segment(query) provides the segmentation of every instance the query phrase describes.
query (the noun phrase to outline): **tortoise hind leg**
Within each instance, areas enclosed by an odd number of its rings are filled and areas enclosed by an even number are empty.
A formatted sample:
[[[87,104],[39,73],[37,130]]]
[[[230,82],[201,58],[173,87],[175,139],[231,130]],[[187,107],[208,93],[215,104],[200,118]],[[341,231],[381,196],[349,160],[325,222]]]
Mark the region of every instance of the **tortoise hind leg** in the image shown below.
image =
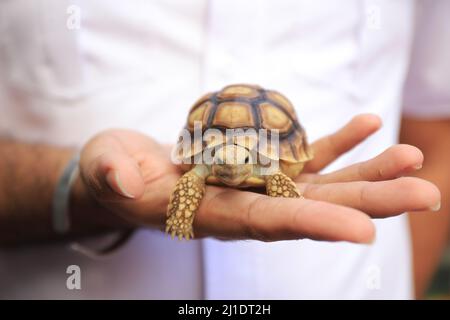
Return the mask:
[[[193,230],[193,222],[196,211],[197,211],[205,191],[205,179],[195,168],[186,173],[179,179],[171,196],[170,199],[167,211],[166,232],[171,234],[172,238],[176,236],[181,240],[184,236],[187,240],[194,237]]]
[[[297,198],[302,197],[295,183],[288,176],[281,172],[277,172],[272,175],[266,177],[266,192],[268,196],[275,197],[280,197]]]

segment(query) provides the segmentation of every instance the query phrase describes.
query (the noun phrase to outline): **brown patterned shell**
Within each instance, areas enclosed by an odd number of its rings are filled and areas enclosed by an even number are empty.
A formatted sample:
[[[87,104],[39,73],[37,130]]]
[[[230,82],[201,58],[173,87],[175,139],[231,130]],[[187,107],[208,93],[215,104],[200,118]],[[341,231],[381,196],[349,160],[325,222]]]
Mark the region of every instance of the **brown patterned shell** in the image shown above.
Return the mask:
[[[244,129],[253,128],[257,131],[262,128],[267,130],[278,129],[280,141],[279,159],[286,163],[302,163],[312,159],[312,153],[308,145],[305,132],[298,120],[294,107],[286,97],[276,91],[266,90],[256,85],[240,84],[236,84],[228,86],[217,92],[207,94],[199,99],[190,110],[186,126],[193,136],[195,122],[201,122],[203,130],[214,128],[221,130],[242,128]],[[201,139],[193,139],[192,152],[186,156],[192,156],[211,144],[206,143]],[[267,156],[271,157],[270,152],[266,152]],[[223,141],[216,141],[217,144]]]

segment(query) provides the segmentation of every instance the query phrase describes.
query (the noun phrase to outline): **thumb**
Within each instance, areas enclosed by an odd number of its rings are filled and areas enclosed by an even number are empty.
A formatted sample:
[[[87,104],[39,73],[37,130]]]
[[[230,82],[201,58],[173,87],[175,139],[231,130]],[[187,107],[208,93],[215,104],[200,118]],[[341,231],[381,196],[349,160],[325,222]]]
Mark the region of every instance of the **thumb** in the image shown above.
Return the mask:
[[[108,151],[95,158],[84,167],[81,161],[81,172],[82,178],[88,187],[99,200],[110,201],[119,200],[124,198],[137,199],[143,195],[145,187],[143,178],[138,164],[135,159],[124,153],[119,151]]]

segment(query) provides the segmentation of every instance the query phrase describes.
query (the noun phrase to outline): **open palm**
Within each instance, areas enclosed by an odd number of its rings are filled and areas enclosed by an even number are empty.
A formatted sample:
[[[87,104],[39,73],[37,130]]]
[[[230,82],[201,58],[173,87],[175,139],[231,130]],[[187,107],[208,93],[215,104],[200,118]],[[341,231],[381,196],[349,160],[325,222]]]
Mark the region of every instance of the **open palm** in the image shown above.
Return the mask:
[[[439,190],[431,183],[421,179],[402,176],[421,168],[424,156],[417,148],[406,145],[395,145],[374,158],[322,176],[318,172],[337,158],[357,145],[379,128],[381,124],[379,118],[373,115],[359,115],[336,133],[318,140],[312,144],[316,157],[307,164],[303,172],[296,181],[306,199],[274,198],[256,192],[213,186],[207,186],[205,195],[194,221],[195,237],[212,236],[223,239],[255,239],[269,241],[306,238],[320,240],[368,243],[374,240],[375,232],[371,218],[384,218],[410,211],[426,210],[438,206],[440,199]],[[129,130],[108,130],[94,137],[83,149],[80,166],[82,179],[86,188],[102,206],[119,215],[135,225],[163,229],[166,217],[166,210],[170,195],[176,182],[182,173],[170,160],[170,148],[159,144],[148,136]]]

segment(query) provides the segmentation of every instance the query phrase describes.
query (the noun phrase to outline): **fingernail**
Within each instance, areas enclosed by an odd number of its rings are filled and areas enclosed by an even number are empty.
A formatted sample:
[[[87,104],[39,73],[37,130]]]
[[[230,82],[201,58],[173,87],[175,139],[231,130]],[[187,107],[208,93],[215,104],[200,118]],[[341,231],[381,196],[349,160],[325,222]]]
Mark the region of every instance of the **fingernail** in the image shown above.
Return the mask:
[[[114,190],[123,196],[131,199],[135,198],[135,196],[126,190],[120,178],[119,172],[117,171],[116,171],[112,174],[108,174],[107,179],[109,184],[113,189]],[[112,176],[114,181],[110,181]]]
[[[363,243],[363,244],[367,245],[371,245],[375,243],[376,237],[375,235],[374,237],[370,239]]]
[[[429,208],[431,211],[436,212],[440,210],[441,206],[441,202],[439,201],[437,204]]]
[[[115,178],[117,182],[118,187],[120,191],[120,193],[126,197],[131,198],[135,198],[135,196],[128,192],[125,188],[122,183],[118,172],[116,170],[115,174]]]
[[[404,169],[403,169],[401,173],[397,175],[397,178],[403,177],[408,174],[412,173],[421,169],[422,168],[422,164],[418,164],[413,166],[407,167]]]

